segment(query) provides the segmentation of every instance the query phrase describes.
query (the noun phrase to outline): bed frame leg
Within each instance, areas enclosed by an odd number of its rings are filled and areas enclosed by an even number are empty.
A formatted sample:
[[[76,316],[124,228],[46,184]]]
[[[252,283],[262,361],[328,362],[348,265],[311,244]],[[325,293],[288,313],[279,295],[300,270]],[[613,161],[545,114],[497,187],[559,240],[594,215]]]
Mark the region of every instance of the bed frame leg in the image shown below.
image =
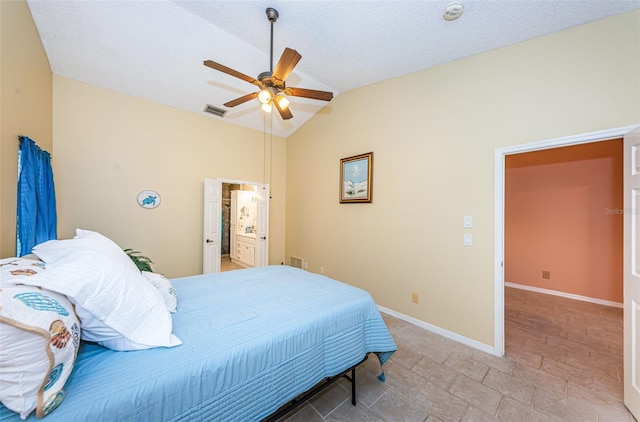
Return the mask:
[[[368,357],[367,353],[364,358],[359,363],[352,367],[337,375],[327,378],[310,390],[295,398],[271,415],[262,420],[262,422],[271,422],[276,421],[300,405],[305,402],[330,385],[343,377],[351,382],[352,401],[352,406],[356,406],[356,367],[364,362]]]
[[[351,401],[353,406],[356,406],[356,369],[354,366],[351,371],[351,387],[352,399]]]

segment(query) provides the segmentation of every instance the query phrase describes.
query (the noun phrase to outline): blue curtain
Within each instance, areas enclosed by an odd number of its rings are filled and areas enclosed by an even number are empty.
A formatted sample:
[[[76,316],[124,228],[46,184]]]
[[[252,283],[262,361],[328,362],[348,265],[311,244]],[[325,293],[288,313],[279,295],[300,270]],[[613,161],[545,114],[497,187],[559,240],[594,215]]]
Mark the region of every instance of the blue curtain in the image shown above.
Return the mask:
[[[33,246],[48,240],[57,238],[57,220],[55,194],[51,161],[51,155],[36,145],[34,141],[25,136],[19,136],[20,144],[18,158],[17,232],[16,251],[18,257],[31,253]]]

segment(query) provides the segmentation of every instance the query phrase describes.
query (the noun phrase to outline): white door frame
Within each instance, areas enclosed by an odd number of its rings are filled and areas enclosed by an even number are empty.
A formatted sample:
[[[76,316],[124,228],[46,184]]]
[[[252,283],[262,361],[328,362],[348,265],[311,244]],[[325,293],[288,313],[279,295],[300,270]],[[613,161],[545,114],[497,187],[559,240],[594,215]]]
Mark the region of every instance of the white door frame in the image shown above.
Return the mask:
[[[582,134],[499,148],[495,149],[495,185],[494,196],[495,200],[494,211],[494,337],[493,354],[497,356],[504,356],[504,339],[504,222],[505,170],[505,156],[513,154],[588,143],[623,137],[627,133],[640,126],[640,125],[627,126]]]
[[[263,265],[268,265],[268,249],[269,217],[269,208],[270,202],[268,197],[264,198],[264,202],[266,209],[262,214],[266,217],[264,223],[265,227],[257,229],[264,229],[263,231],[265,239],[264,240],[265,245],[262,250],[262,254],[260,262],[256,261],[256,266]],[[256,186],[256,193],[260,195],[260,189],[264,188],[268,196],[269,188],[269,184],[264,184],[260,182],[222,178],[216,178],[214,179],[208,179],[218,183],[222,188],[222,184],[236,184]],[[215,270],[219,271],[220,265],[219,265],[221,258],[221,245],[217,249],[217,255],[216,259],[218,264]],[[203,268],[205,265],[206,257],[203,256]],[[220,212],[222,212],[222,200],[220,203]],[[259,218],[258,225],[262,222]]]

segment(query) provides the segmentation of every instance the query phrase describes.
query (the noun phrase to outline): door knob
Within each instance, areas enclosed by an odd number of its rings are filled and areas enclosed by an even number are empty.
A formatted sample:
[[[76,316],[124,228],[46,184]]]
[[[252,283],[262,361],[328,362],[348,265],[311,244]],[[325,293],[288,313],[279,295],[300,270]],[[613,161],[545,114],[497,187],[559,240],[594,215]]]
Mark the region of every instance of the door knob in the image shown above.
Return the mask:
[[[208,240],[207,238],[206,243],[214,243],[214,241],[209,239]]]

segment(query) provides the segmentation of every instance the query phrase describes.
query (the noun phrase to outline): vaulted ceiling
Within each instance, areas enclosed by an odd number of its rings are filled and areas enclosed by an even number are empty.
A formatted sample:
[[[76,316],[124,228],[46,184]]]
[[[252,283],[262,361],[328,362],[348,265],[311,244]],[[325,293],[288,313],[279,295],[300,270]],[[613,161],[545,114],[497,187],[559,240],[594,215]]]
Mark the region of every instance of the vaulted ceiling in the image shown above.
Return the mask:
[[[134,0],[27,0],[54,74],[59,75],[245,127],[262,131],[265,125],[265,115],[256,99],[229,109],[224,117],[213,116],[203,111],[207,104],[225,109],[223,103],[257,90],[254,85],[202,65],[204,60],[213,60],[255,78],[270,66],[270,25],[265,13],[267,6],[276,8],[280,15],[274,27],[274,62],[278,60],[285,47],[296,49],[303,56],[287,80],[287,86],[332,91],[335,97],[350,90],[575,26],[640,8],[640,0],[463,0],[464,13],[458,20],[446,21],[442,16],[450,0],[395,1],[277,0],[272,1]],[[287,137],[325,106],[325,112],[333,112],[331,102],[291,97],[292,119],[283,121],[275,111],[272,118],[272,134]]]

